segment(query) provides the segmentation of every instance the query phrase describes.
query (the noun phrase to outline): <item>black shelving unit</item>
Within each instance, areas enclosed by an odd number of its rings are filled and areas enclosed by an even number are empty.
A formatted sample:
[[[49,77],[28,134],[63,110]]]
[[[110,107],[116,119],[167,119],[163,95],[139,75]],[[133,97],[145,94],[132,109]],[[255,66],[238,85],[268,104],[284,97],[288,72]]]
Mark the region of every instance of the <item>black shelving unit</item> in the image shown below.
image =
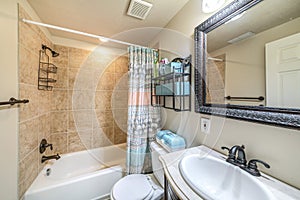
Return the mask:
[[[153,73],[151,79],[151,105],[156,106],[163,107],[167,109],[172,109],[176,111],[191,111],[191,56],[187,57],[189,58],[184,59],[181,64],[181,68],[180,72],[179,72],[173,68],[171,73],[164,74],[158,75],[160,76],[155,77]],[[164,66],[159,66],[162,67]]]
[[[53,89],[53,86],[51,85],[57,81],[51,77],[50,78],[50,74],[56,74],[57,72],[57,68],[54,64],[50,63],[50,59],[48,55],[47,54],[45,49],[39,51],[39,61],[38,80],[38,89],[41,90],[47,90],[49,91]]]

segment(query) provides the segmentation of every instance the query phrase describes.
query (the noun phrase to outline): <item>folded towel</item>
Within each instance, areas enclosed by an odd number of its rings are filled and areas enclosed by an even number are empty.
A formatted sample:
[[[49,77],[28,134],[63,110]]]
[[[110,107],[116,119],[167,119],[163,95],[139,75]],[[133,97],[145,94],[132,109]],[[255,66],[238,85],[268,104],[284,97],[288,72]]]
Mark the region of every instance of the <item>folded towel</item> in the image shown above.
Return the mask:
[[[186,144],[184,138],[174,133],[169,130],[161,130],[163,131],[159,131],[156,135],[156,141],[161,145],[167,150],[170,152],[176,151],[179,150],[185,149]]]

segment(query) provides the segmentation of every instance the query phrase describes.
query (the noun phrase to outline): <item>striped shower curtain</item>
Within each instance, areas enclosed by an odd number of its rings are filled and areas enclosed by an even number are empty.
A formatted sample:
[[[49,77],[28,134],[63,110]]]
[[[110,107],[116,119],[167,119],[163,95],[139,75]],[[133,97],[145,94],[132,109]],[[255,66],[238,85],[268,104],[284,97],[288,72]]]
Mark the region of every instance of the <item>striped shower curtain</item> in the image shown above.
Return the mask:
[[[137,47],[132,46],[128,48],[129,54],[129,83],[128,116],[127,145],[127,174],[148,173],[152,172],[151,157],[149,143],[154,140],[157,130],[160,129],[160,108],[151,106],[151,71],[154,66],[154,62],[156,54],[153,49]]]

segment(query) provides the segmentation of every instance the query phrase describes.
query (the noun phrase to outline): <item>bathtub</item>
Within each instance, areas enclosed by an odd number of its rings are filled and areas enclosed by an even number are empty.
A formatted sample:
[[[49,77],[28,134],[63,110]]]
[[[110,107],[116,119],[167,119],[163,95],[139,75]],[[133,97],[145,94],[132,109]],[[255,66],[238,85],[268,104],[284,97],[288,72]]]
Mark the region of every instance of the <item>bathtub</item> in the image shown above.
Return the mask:
[[[126,157],[126,144],[121,144],[84,151],[76,152],[67,154],[63,154],[59,160],[49,160],[48,162],[29,188],[24,195],[24,200],[90,200],[107,199],[114,184],[123,177]]]

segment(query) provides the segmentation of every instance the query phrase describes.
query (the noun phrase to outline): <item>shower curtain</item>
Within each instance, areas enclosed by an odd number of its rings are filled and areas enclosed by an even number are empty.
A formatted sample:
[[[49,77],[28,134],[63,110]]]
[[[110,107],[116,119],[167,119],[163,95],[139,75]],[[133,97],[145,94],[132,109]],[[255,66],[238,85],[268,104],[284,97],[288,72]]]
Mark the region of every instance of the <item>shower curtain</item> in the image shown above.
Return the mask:
[[[156,132],[160,129],[160,107],[151,107],[151,70],[153,69],[155,60],[157,55],[153,49],[137,47],[132,46],[128,48],[129,54],[129,82],[128,115],[127,145],[127,174],[148,173],[152,172],[151,157],[149,143],[154,140]]]

